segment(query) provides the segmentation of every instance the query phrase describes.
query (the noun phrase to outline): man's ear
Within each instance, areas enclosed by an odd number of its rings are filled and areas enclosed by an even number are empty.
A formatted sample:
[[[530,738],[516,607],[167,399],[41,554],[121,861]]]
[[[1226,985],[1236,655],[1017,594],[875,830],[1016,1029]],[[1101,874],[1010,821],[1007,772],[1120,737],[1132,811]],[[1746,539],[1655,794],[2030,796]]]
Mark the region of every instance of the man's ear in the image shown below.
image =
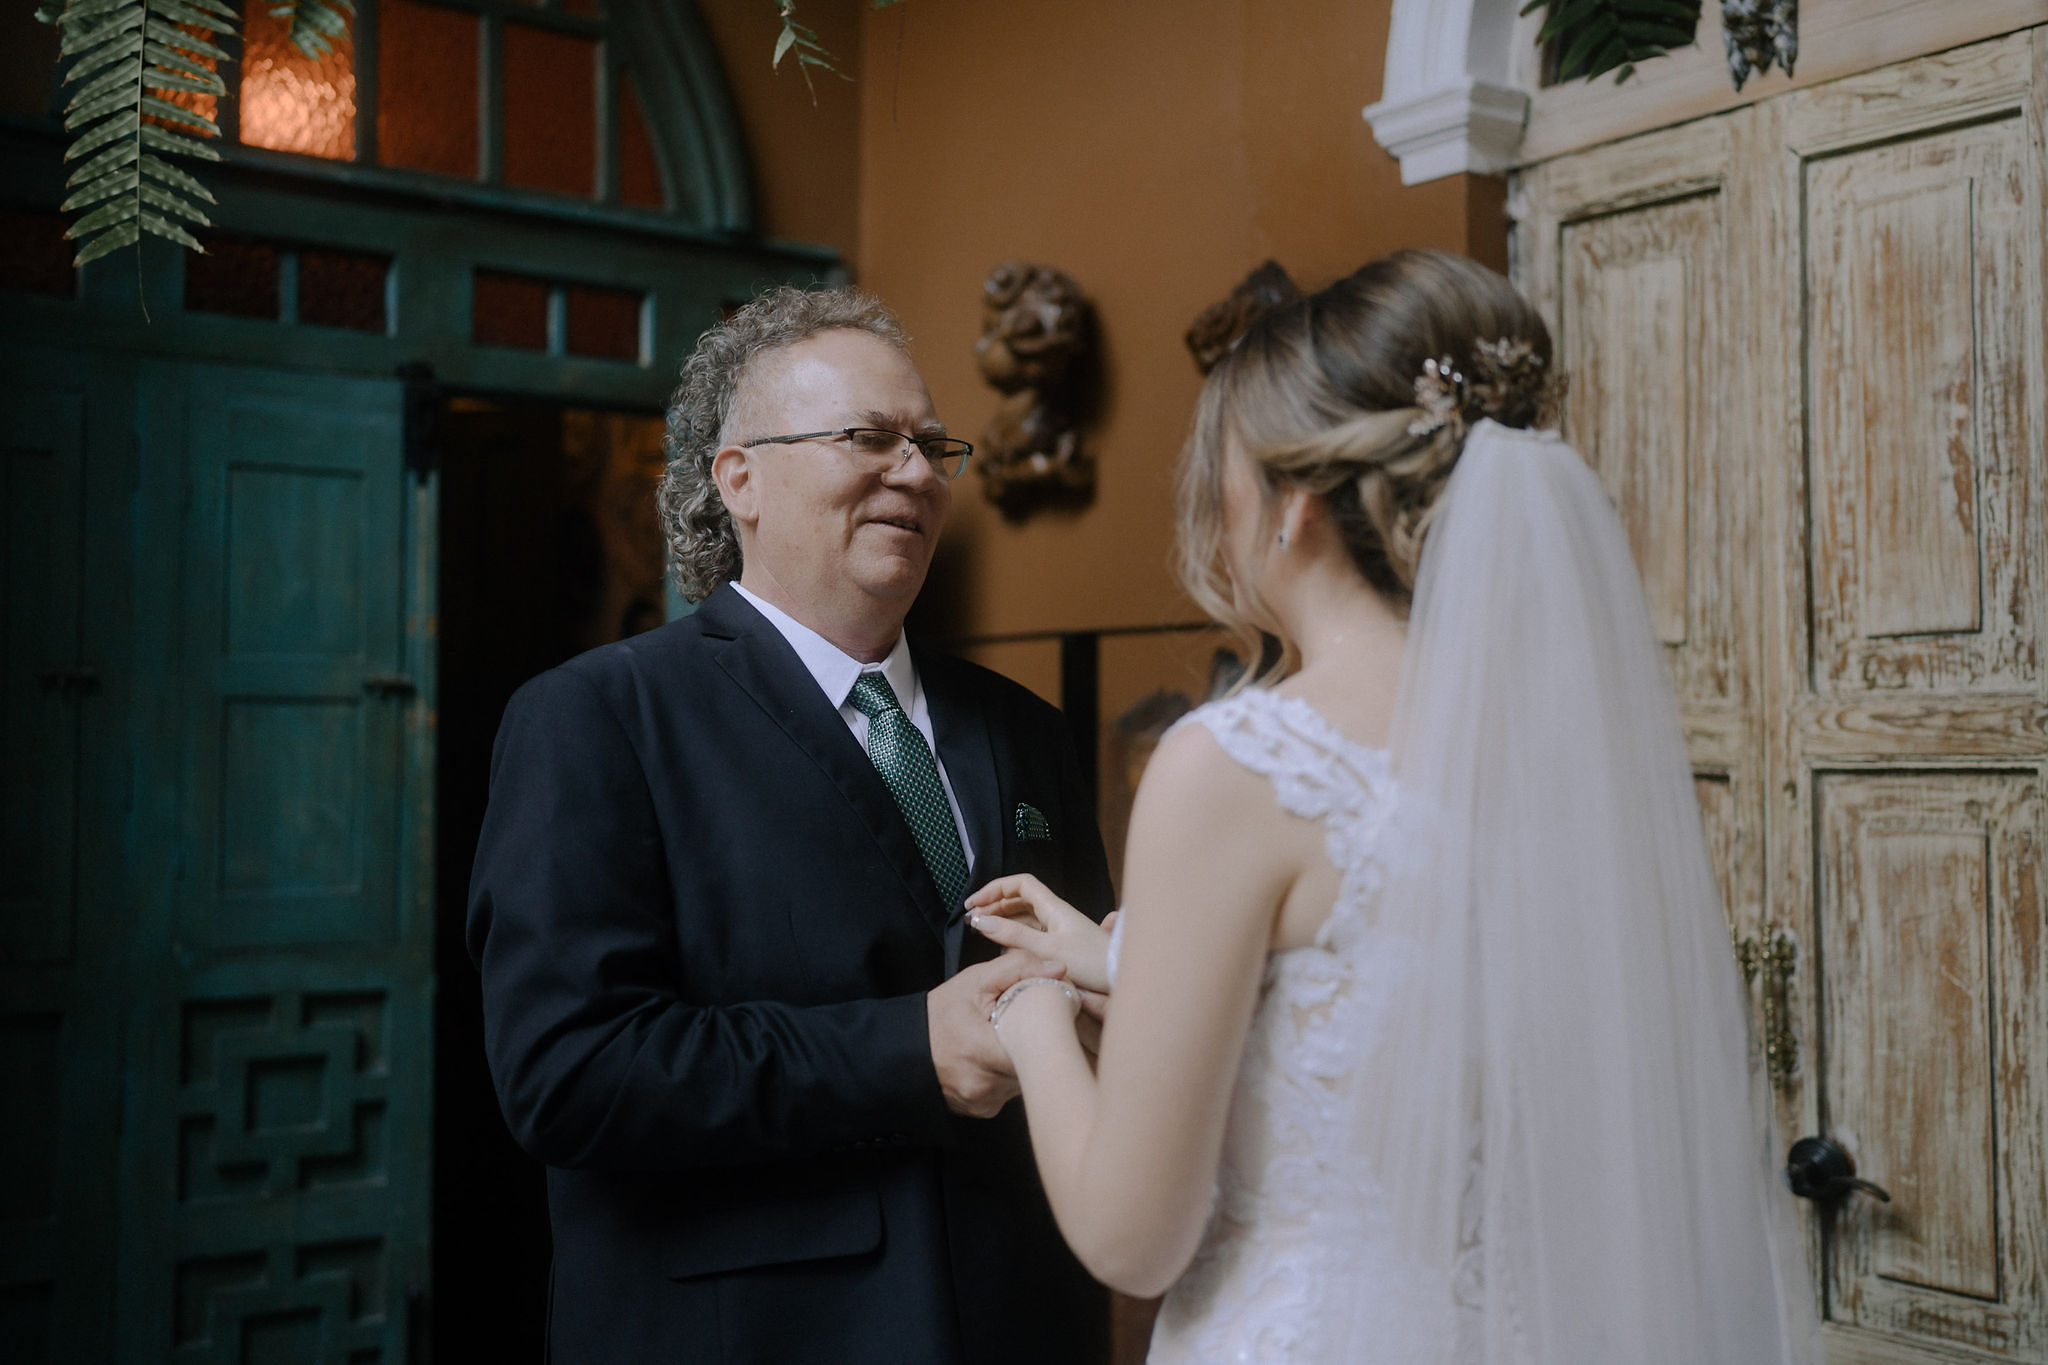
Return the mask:
[[[711,463],[711,474],[726,508],[734,522],[752,527],[759,519],[758,492],[752,478],[751,450],[737,445],[727,445],[716,451]]]

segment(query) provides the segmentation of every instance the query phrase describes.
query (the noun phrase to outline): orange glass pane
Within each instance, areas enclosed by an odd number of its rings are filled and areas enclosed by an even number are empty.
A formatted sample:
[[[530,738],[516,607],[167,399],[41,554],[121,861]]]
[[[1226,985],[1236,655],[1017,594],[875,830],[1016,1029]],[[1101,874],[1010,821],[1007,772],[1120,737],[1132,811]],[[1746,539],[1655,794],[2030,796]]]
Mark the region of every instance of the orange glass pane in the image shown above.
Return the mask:
[[[474,179],[478,170],[478,18],[472,14],[411,0],[380,0],[378,12],[378,159],[384,164]]]
[[[353,160],[355,153],[356,80],[352,37],[339,35],[320,58],[309,57],[290,41],[288,21],[273,16],[269,3],[246,5],[240,87],[240,140],[245,144],[336,160]]]
[[[279,265],[281,253],[274,243],[201,233],[205,253],[184,253],[184,305],[186,310],[274,320],[280,315]]]
[[[589,197],[596,191],[596,42],[588,39],[507,21],[502,30],[503,114],[503,172],[506,185]]]
[[[386,300],[390,258],[381,255],[308,247],[299,252],[297,294],[298,320],[304,324],[338,327],[380,333],[386,331]]]
[[[548,343],[548,305],[551,287],[545,280],[477,269],[472,276],[472,340],[479,344],[546,351]]]
[[[637,362],[641,359],[641,320],[644,297],[639,291],[612,289],[593,286],[573,285],[565,286],[565,350],[573,355]]]
[[[618,89],[616,119],[618,146],[617,174],[619,199],[622,203],[657,208],[665,207],[666,203],[652,140],[632,80],[622,72]]]

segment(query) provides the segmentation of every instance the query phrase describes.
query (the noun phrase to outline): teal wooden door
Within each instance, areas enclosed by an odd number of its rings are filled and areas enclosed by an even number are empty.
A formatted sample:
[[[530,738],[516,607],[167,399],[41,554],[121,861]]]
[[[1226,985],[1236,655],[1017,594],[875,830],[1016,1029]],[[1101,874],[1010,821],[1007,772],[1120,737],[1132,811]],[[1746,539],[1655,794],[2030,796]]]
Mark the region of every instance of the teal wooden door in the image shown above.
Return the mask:
[[[119,1001],[112,842],[119,804],[110,797],[107,719],[114,689],[103,673],[107,629],[119,624],[88,610],[87,563],[89,506],[119,486],[130,395],[120,363],[101,366],[88,387],[75,357],[9,348],[0,358],[0,593],[0,770],[4,823],[0,823],[0,1358],[42,1362],[106,1359],[112,1351],[115,1137],[117,1118]]]
[[[141,368],[138,413],[137,656],[144,715],[138,727],[138,865],[149,870],[130,962],[129,1115],[123,1138],[121,1355],[128,1360],[342,1365],[404,1361],[428,1277],[431,967],[429,773],[432,490],[417,487],[402,463],[400,390],[397,383],[168,363]]]

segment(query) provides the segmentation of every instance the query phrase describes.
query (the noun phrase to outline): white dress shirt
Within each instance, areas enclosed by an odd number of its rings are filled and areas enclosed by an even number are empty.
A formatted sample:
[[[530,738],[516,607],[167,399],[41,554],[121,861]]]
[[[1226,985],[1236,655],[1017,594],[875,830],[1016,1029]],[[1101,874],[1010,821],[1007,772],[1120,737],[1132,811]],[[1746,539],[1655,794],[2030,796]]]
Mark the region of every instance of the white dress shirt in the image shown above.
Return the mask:
[[[731,586],[783,635],[864,750],[867,746],[868,719],[850,700],[853,688],[863,673],[879,673],[931,750],[958,833],[966,867],[973,869],[974,851],[958,799],[936,747],[928,705],[905,636],[900,634],[890,654],[878,663],[864,663],[843,652],[836,645],[736,582]]]

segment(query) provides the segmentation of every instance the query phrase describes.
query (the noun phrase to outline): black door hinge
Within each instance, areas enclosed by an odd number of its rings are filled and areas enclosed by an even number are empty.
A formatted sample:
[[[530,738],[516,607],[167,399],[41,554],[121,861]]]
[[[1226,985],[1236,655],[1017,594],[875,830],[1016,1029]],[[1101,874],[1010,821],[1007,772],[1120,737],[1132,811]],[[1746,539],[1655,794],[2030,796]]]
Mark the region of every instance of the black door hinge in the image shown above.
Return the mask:
[[[423,361],[409,361],[398,365],[396,373],[403,386],[402,443],[404,464],[423,485],[437,469],[439,460],[439,422],[444,396],[431,365]]]

